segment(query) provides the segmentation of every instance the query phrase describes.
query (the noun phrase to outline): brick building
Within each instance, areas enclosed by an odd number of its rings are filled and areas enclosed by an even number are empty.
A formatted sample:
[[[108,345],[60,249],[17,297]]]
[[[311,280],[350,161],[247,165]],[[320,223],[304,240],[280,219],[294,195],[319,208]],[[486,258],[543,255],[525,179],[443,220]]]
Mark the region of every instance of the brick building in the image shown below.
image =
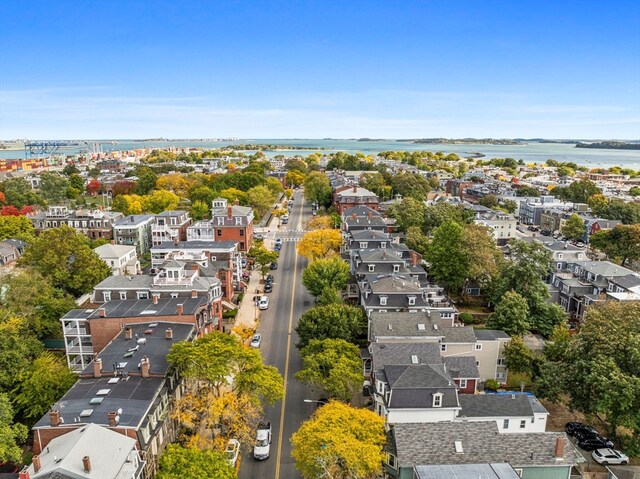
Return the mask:
[[[212,201],[211,220],[197,222],[187,228],[187,240],[200,240],[233,241],[237,242],[239,251],[246,252],[250,249],[253,239],[253,226],[254,216],[252,208],[241,206],[237,202],[233,205],[229,205],[227,199],[222,198],[218,198]]]

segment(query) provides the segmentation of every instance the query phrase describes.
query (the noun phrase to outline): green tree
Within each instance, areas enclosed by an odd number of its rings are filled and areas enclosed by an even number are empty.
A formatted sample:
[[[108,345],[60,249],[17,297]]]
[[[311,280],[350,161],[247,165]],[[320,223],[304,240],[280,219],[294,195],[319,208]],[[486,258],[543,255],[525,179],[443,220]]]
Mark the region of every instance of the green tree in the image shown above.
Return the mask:
[[[137,179],[135,187],[134,192],[139,195],[145,195],[152,191],[155,188],[157,180],[157,176],[155,172],[150,167],[146,166],[138,166],[134,172]]]
[[[190,216],[194,221],[198,221],[207,218],[209,215],[209,209],[208,204],[202,201],[198,200],[193,202],[190,209]]]
[[[65,198],[66,192],[69,185],[69,181],[56,173],[48,172],[44,172],[40,174],[40,191],[43,197],[48,201],[52,203],[57,203],[63,201]]]
[[[111,272],[109,267],[87,244],[85,239],[76,233],[74,229],[66,226],[49,229],[41,233],[25,251],[24,255],[19,260],[19,264],[29,266],[42,274],[55,287],[74,295],[80,295],[90,292],[96,284],[105,279]]]
[[[634,186],[630,188],[629,193],[631,196],[635,197],[640,196],[640,186]]]
[[[428,237],[424,235],[418,227],[409,227],[406,232],[405,243],[409,249],[416,251],[420,255],[424,256],[428,254],[428,250],[430,243],[430,241]]]
[[[356,392],[362,385],[362,363],[359,348],[353,344],[341,339],[327,339],[322,340],[312,339],[301,351],[303,367],[295,376],[299,381],[322,388],[330,397],[346,402],[350,402]]]
[[[518,186],[516,192],[516,196],[521,197],[538,197],[541,195],[540,194],[537,188],[532,187],[528,186]]]
[[[13,422],[14,418],[14,412],[8,396],[4,393],[0,393],[0,463],[5,461],[20,462],[22,458],[22,449],[21,444],[27,439],[28,429],[22,424]]]
[[[273,208],[276,197],[272,190],[265,186],[255,186],[247,191],[247,200],[249,205],[253,208],[257,218],[261,218],[272,208]]]
[[[332,401],[318,409],[313,416],[302,424],[292,437],[292,455],[296,462],[296,467],[305,479],[329,478],[338,479],[372,479],[380,476],[384,457],[383,448],[386,442],[384,419],[368,409],[354,408],[336,401]]]
[[[28,243],[34,240],[35,232],[32,221],[25,216],[19,215],[21,216],[0,216],[0,241],[9,238],[19,239]]]
[[[325,174],[318,172],[311,172],[306,178],[304,183],[305,197],[309,202],[315,202],[320,206],[327,206],[331,203],[332,195],[332,189],[328,178]]]
[[[316,299],[316,305],[320,306],[332,304],[344,304],[344,300],[341,291],[334,288],[325,288],[321,293]]]
[[[144,210],[156,214],[168,211],[175,210],[178,206],[180,199],[176,194],[166,190],[155,190],[149,195],[143,197]]]
[[[440,203],[426,208],[425,232],[429,233],[430,232],[444,223],[450,220],[462,224],[471,224],[473,221],[474,215],[473,211],[465,208],[460,205],[453,205],[449,203]]]
[[[260,267],[261,273],[263,280],[269,270],[269,265],[274,262],[278,260],[278,252],[269,250],[261,244],[257,245],[255,244],[251,246],[251,247],[247,255],[248,257],[253,259],[254,263]]]
[[[229,204],[235,204],[236,200],[241,205],[248,205],[247,194],[245,192],[235,188],[228,188],[221,191],[219,196],[228,200]]]
[[[202,478],[233,479],[237,476],[234,468],[223,454],[217,451],[207,450],[202,450],[192,447],[184,447],[178,444],[169,444],[164,452],[160,457],[159,464],[159,470],[157,474],[157,479],[169,479]]]
[[[498,207],[499,203],[497,196],[493,194],[489,194],[484,197],[479,199],[478,202],[481,206],[492,209]]]
[[[276,367],[266,366],[263,362],[260,353],[257,349],[245,347],[235,335],[231,335],[216,331],[209,334],[192,342],[180,342],[173,345],[167,357],[168,362],[175,366],[185,378],[196,380],[220,396],[224,389],[230,389],[237,394],[245,394],[268,403],[272,403],[283,398],[283,380]]]
[[[568,319],[568,317],[564,309],[557,304],[544,303],[537,306],[537,307],[533,314],[530,316],[529,321],[531,328],[538,331],[546,336],[551,335],[555,328],[559,326],[564,326]]]
[[[62,337],[60,318],[69,311],[77,306],[73,297],[51,286],[48,282],[38,271],[30,270],[19,270],[14,273],[3,276],[0,280],[0,284],[3,294],[0,298],[3,307],[9,310],[17,316],[25,319],[29,330],[39,338],[48,337]]]
[[[512,290],[505,292],[503,299],[495,306],[495,311],[486,323],[489,328],[502,330],[511,336],[521,336],[528,331],[530,326],[528,322],[529,312],[529,308],[526,299],[516,292]]]
[[[340,291],[344,289],[350,277],[349,265],[338,256],[334,256],[329,258],[320,258],[311,262],[303,272],[302,279],[303,284],[313,296],[318,297],[326,288],[332,288]]]
[[[215,191],[210,188],[206,186],[196,186],[190,190],[189,198],[193,204],[197,201],[201,201],[207,205],[211,205],[213,200],[219,195]]]
[[[590,237],[590,245],[606,254],[608,258],[619,263],[623,266],[629,261],[634,261],[640,259],[640,224],[634,225],[619,225],[611,230],[599,231]]]
[[[391,185],[393,192],[399,194],[404,197],[412,197],[419,201],[424,201],[427,195],[431,190],[428,180],[421,176],[413,173],[401,173],[394,176],[391,180]]]
[[[32,363],[28,369],[21,374],[18,386],[14,390],[14,403],[22,416],[28,419],[38,419],[44,415],[55,402],[59,400],[76,381],[77,377],[68,369],[65,361],[49,352],[44,352]]]
[[[297,187],[303,184],[305,180],[305,174],[297,170],[291,170],[286,173],[285,177],[285,181],[286,185],[291,186]]]
[[[534,353],[525,343],[521,336],[515,336],[505,345],[504,352],[507,367],[510,372],[531,374],[534,360]]]
[[[432,242],[429,246],[426,259],[430,264],[429,275],[437,282],[443,285],[450,291],[460,291],[468,278],[468,257],[463,244],[463,228],[459,223],[449,220],[434,230]]]
[[[586,179],[582,179],[572,183],[566,187],[557,187],[552,190],[552,194],[553,194],[563,200],[578,203],[586,203],[591,196],[602,193],[602,190],[592,181]]]
[[[22,373],[27,370],[35,358],[40,354],[43,349],[42,343],[35,338],[29,329],[25,321],[4,311],[2,313],[3,318],[0,321],[0,392],[9,392],[16,386]]]
[[[371,172],[369,173],[364,173],[360,181],[360,186],[369,190],[376,194],[380,198],[384,197],[387,190],[387,183],[385,179],[384,175],[379,172]]]
[[[23,178],[11,178],[0,183],[0,190],[5,196],[5,200],[6,204],[15,206],[16,208],[20,209],[28,205],[44,205],[45,201],[42,196],[41,196],[34,191],[30,183]]]
[[[343,304],[328,304],[330,305],[317,306],[309,310],[302,315],[295,329],[299,339],[298,348],[302,349],[313,339],[341,339],[358,345],[364,337],[366,330],[366,318],[361,308]]]
[[[82,172],[81,171],[75,164],[71,163],[72,164],[68,164],[63,168],[62,172],[65,176],[69,177],[73,175],[80,175],[78,174]]]
[[[406,232],[411,228],[418,228],[420,231],[424,229],[426,221],[426,214],[427,208],[423,201],[418,200],[412,197],[402,198],[402,201],[393,205],[389,212],[390,216],[396,220],[398,227],[401,231]]]
[[[580,216],[574,213],[567,220],[561,230],[562,235],[570,239],[583,240],[586,233],[584,222]]]
[[[78,174],[71,174],[68,179],[69,183],[69,187],[82,191],[84,191],[85,187],[85,182],[83,178]]]
[[[281,182],[276,178],[272,177],[268,177],[266,181],[266,187],[272,192],[274,200],[280,195],[285,192]]]

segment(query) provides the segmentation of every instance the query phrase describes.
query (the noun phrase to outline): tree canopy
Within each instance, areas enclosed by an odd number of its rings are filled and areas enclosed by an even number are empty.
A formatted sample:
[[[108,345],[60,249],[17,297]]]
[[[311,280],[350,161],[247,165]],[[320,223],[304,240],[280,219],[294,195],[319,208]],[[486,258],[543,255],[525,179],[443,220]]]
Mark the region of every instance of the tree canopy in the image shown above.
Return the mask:
[[[562,235],[570,239],[583,240],[586,233],[584,222],[580,216],[574,213],[567,220],[565,224],[561,229]]]
[[[321,477],[330,477],[336,479],[349,479],[353,478],[372,479],[380,475],[384,458],[383,448],[386,441],[384,426],[384,419],[368,409],[353,408],[336,401],[331,401],[316,411],[313,417],[303,423],[299,429],[292,437],[292,455],[296,461],[296,466],[305,479],[315,479]]]
[[[340,231],[335,229],[322,229],[311,231],[304,234],[302,238],[298,243],[297,248],[298,253],[310,260],[329,257],[339,252],[342,241],[342,236]]]
[[[361,308],[342,304],[328,304],[330,305],[317,306],[309,310],[302,315],[295,329],[299,339],[298,348],[302,349],[313,339],[341,339],[356,344],[360,343],[366,331],[366,318]]]
[[[511,289],[505,293],[502,299],[495,308],[495,312],[491,315],[486,325],[493,329],[500,329],[512,336],[522,336],[529,328],[528,318],[529,316],[529,308],[525,299],[521,295]]]
[[[31,220],[26,217],[27,216],[0,216],[0,241],[10,238],[19,239],[28,243],[34,240],[35,231]]]
[[[320,258],[313,261],[307,266],[302,275],[302,282],[309,292],[314,296],[318,297],[326,288],[332,288],[340,291],[344,289],[350,277],[349,265],[338,256],[334,256],[329,258]]]
[[[598,249],[607,255],[608,258],[619,263],[623,266],[628,262],[640,259],[640,224],[634,225],[619,225],[611,230],[605,230],[599,231],[590,237],[590,243],[591,247]]]
[[[331,203],[332,193],[331,185],[327,176],[320,172],[311,172],[306,178],[304,182],[305,198],[311,202],[315,202],[320,206],[327,206]]]
[[[14,416],[14,412],[9,398],[5,393],[0,393],[0,463],[6,461],[20,462],[22,455],[22,448],[20,444],[27,439],[28,432],[27,428],[22,424],[13,422]]]

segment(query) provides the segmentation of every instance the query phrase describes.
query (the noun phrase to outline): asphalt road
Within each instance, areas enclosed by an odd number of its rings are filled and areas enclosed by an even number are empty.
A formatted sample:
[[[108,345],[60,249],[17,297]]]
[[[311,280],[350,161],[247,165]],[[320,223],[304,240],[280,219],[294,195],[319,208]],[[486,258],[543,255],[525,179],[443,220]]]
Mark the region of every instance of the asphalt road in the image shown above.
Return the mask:
[[[270,302],[268,310],[262,312],[258,330],[263,336],[261,350],[265,363],[276,366],[285,379],[285,399],[270,407],[265,408],[265,418],[271,422],[273,439],[271,446],[271,456],[268,460],[260,462],[253,459],[252,452],[243,454],[239,472],[239,479],[293,479],[302,477],[295,468],[295,462],[291,456],[291,435],[299,428],[300,424],[312,414],[316,404],[303,402],[305,398],[316,399],[321,395],[296,380],[293,375],[302,368],[301,356],[295,346],[297,339],[294,329],[300,316],[313,305],[314,300],[301,283],[302,272],[307,263],[306,259],[296,254],[296,241],[292,240],[301,236],[300,231],[311,216],[311,207],[303,204],[302,191],[296,191],[289,222],[276,237],[285,237],[278,263],[278,270],[270,272],[274,275],[274,291],[269,294]]]

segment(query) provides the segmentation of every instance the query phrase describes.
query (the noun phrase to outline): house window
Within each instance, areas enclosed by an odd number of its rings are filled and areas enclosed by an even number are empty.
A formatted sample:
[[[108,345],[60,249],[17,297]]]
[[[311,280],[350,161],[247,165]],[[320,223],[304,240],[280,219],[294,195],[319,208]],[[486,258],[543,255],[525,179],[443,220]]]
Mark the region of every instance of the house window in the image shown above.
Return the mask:
[[[219,225],[223,225],[224,223],[224,217],[218,217],[217,220],[217,224]]]
[[[111,299],[111,292],[106,291],[104,292],[103,293],[103,298],[105,302],[110,301]]]
[[[433,396],[433,407],[441,407],[442,405],[442,398],[443,394],[441,393],[435,393]]]
[[[506,364],[506,359],[504,358],[498,358],[497,361],[497,365],[500,366],[505,366]]]
[[[174,298],[178,298],[178,293],[176,292],[172,292],[174,293],[171,293],[170,297],[176,299]]]
[[[503,422],[503,429],[508,429],[509,427],[509,419],[504,419]]]
[[[499,380],[504,380],[506,376],[507,375],[503,372],[498,372],[496,375],[496,379]]]
[[[396,468],[396,458],[395,456],[391,454],[387,454],[387,465],[393,469],[395,470]]]
[[[557,265],[557,270],[560,270],[562,267],[562,263],[558,262]]]
[[[137,294],[137,298],[140,299],[149,299],[149,295],[148,292],[144,291],[138,291]]]
[[[393,265],[393,271],[395,272],[399,272],[400,268],[400,265]]]
[[[416,297],[414,296],[409,296],[408,299],[408,304],[411,305],[415,305]]]
[[[244,229],[240,229],[239,232],[240,237],[244,237],[244,233],[245,233]]]
[[[480,361],[476,361],[477,368],[478,367],[480,366]]]
[[[360,242],[360,248],[363,249],[368,247],[368,243],[366,242]]]
[[[523,473],[523,469],[519,468],[514,468],[514,470],[519,477],[522,477]]]
[[[119,293],[120,299],[121,300],[126,300],[127,298],[127,292],[125,291],[126,292],[121,292]]]
[[[561,253],[558,254],[558,259],[563,259],[563,254]]]
[[[368,271],[370,272],[374,272],[375,268],[375,265],[368,265]]]
[[[386,248],[387,244],[386,242],[382,242],[381,244],[381,248]]]
[[[459,387],[463,389],[465,389],[467,386],[467,379],[460,379],[459,382]]]
[[[242,223],[242,218],[240,217],[236,217],[235,220],[235,224],[237,225],[241,225]]]
[[[222,236],[222,231],[224,230],[220,229],[217,229],[217,236],[220,237]]]
[[[446,344],[442,344],[440,345],[441,349],[441,352],[446,352],[447,350],[447,346]]]
[[[482,350],[482,344],[475,344],[475,350],[477,351]]]
[[[380,299],[380,305],[386,306],[387,304],[387,297],[385,296],[381,296]]]
[[[521,420],[520,423],[520,429],[525,429],[526,427],[526,420]]]

